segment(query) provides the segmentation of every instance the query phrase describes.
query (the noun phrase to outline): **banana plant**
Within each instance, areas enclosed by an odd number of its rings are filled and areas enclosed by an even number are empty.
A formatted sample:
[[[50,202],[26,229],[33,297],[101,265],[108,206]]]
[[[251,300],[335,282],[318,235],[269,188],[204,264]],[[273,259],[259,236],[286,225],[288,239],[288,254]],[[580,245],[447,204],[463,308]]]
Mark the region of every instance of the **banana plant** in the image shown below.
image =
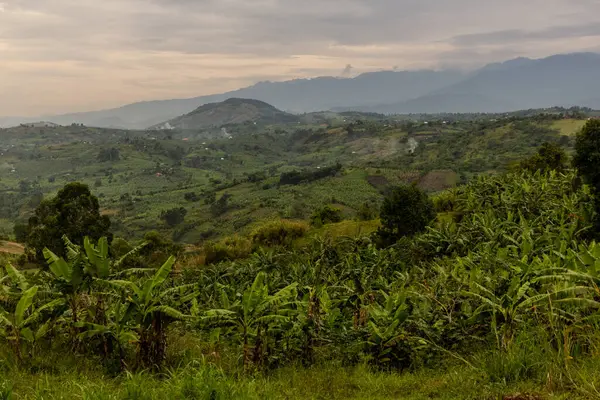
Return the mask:
[[[33,343],[45,336],[48,332],[50,327],[49,321],[40,325],[36,328],[35,324],[40,321],[43,311],[56,307],[63,302],[59,299],[55,300],[37,308],[33,307],[33,301],[39,289],[36,285],[23,292],[17,304],[14,312],[10,313],[3,309],[0,309],[0,335],[13,344],[13,348],[19,364],[22,362],[22,340]]]
[[[97,338],[101,339],[105,358],[108,358],[116,352],[118,356],[120,370],[125,366],[125,349],[130,345],[139,343],[139,337],[137,333],[130,325],[126,317],[127,308],[128,304],[118,303],[111,308],[107,314],[106,322],[102,324],[87,322],[80,322],[77,326],[83,330],[78,337],[83,340]]]
[[[104,283],[120,289],[123,295],[122,299],[127,305],[124,318],[133,322],[137,328],[139,340],[138,345],[138,363],[146,367],[159,368],[165,358],[166,346],[166,330],[170,322],[174,320],[182,320],[189,317],[170,305],[173,304],[182,304],[190,301],[196,296],[195,292],[189,290],[196,285],[187,285],[164,289],[162,287],[172,270],[176,259],[172,255],[158,270],[153,277],[145,280],[141,286],[133,282],[125,280],[105,280]]]
[[[556,274],[548,275],[548,271],[533,273],[525,271],[524,273],[513,276],[508,286],[498,294],[475,281],[471,281],[471,290],[461,292],[467,296],[473,298],[479,305],[473,315],[473,319],[485,313],[491,314],[491,327],[496,339],[498,348],[507,349],[512,343],[518,326],[523,323],[526,315],[532,311],[558,297],[561,303],[571,303],[580,302],[581,297],[590,292],[590,287],[569,285],[563,286],[556,285],[547,287],[544,292],[538,292],[535,288],[536,284],[552,279],[556,280]],[[523,263],[523,267],[528,267],[528,264]]]
[[[370,306],[369,321],[367,327],[368,333],[368,337],[366,341],[367,350],[375,363],[379,365],[390,365],[403,367],[410,364],[411,354],[417,350],[418,346],[423,346],[426,342],[422,340],[418,340],[410,333],[408,328],[410,313],[406,293],[400,292],[390,295],[382,291],[382,295],[384,299],[383,304],[375,303]]]
[[[245,290],[240,300],[231,302],[226,295],[222,296],[222,309],[207,310],[202,321],[208,324],[233,327],[242,346],[243,367],[246,371],[251,365],[259,366],[265,361],[264,356],[267,352],[269,336],[275,333],[282,332],[290,321],[297,295],[297,283],[291,284],[271,295],[266,282],[266,276],[265,272],[260,272],[256,277],[252,285]]]
[[[72,324],[74,325],[79,322],[79,299],[80,295],[84,289],[85,280],[84,269],[84,262],[82,257],[76,256],[69,252],[69,262],[58,256],[46,247],[43,252],[51,272],[54,276],[54,284],[55,288],[63,297],[65,301],[70,307]]]
[[[12,282],[12,286],[17,288],[20,293],[26,291],[30,286],[25,276],[9,262],[5,265],[6,275],[0,278],[0,282],[1,286],[3,292],[7,294],[14,292],[11,287],[8,286],[4,283]]]

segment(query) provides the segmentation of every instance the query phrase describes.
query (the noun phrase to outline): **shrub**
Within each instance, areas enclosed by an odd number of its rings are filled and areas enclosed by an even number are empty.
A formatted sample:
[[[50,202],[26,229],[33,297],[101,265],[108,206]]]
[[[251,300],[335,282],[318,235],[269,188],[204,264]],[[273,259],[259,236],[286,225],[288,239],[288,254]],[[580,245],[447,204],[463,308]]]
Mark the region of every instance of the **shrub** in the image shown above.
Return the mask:
[[[568,158],[564,150],[558,145],[554,143],[549,143],[547,142],[542,144],[537,153],[533,156],[525,160],[520,163],[520,168],[526,170],[533,172],[540,170],[544,172],[552,170],[563,171],[566,167],[567,160]]]
[[[112,148],[108,149],[101,149],[98,154],[97,159],[97,160],[101,162],[112,161],[118,161],[120,158],[120,154],[118,149],[116,148]]]
[[[319,227],[325,224],[341,222],[343,218],[341,209],[332,207],[328,205],[314,211],[310,221],[311,225]]]
[[[196,193],[192,192],[189,192],[184,194],[184,198],[186,201],[193,202],[198,202],[201,198]]]
[[[357,218],[362,221],[369,221],[377,218],[378,214],[377,206],[375,202],[369,201],[362,204],[357,212]]]
[[[229,260],[231,261],[246,258],[252,253],[252,242],[247,238],[236,236],[232,236],[218,242],[206,242],[203,247],[204,262],[207,264],[211,264]]]
[[[16,224],[13,229],[13,230],[15,237],[16,242],[20,243],[24,243],[27,241],[29,229],[27,225],[23,224]]]
[[[303,237],[308,231],[308,226],[304,222],[284,220],[278,220],[266,223],[253,231],[251,235],[252,242],[257,245],[269,246],[288,245],[296,239]]]
[[[304,182],[310,182],[328,177],[337,175],[342,169],[342,165],[338,163],[334,165],[327,167],[314,170],[293,171],[281,174],[279,184],[282,185],[297,185]]]
[[[112,255],[116,258],[120,258],[132,250],[133,250],[133,246],[130,245],[125,239],[118,237],[113,239],[113,241],[110,246],[110,250]]]
[[[213,216],[214,217],[218,217],[226,213],[228,209],[229,204],[229,200],[232,196],[230,194],[224,193],[219,199],[211,205],[211,212]]]
[[[180,208],[175,208],[161,212],[160,219],[164,220],[168,225],[172,227],[178,225],[183,222],[186,214],[187,214],[187,210],[182,207],[178,207]]]
[[[439,194],[433,198],[433,202],[434,206],[436,212],[440,213],[445,212],[449,212],[454,211],[456,204],[456,194],[451,191],[447,191]]]
[[[436,215],[433,203],[426,193],[413,184],[409,186],[398,186],[392,189],[389,194],[385,197],[381,210],[380,217],[382,226],[378,231],[378,235],[386,244],[390,244],[405,236],[412,236],[417,233],[423,232],[428,224],[436,217]]]

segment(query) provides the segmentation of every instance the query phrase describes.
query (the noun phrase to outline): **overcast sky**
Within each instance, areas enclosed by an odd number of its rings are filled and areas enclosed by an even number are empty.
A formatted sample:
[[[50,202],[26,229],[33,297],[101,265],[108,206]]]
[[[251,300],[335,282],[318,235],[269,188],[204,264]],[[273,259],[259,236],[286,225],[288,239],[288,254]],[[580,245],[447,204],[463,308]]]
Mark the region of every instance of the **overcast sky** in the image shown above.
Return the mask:
[[[489,62],[524,56],[536,58],[558,53],[581,51],[600,51],[600,0],[0,0],[0,115],[33,115],[99,109],[141,100],[187,97],[223,92],[264,80],[277,80],[324,75],[347,76],[366,71],[397,68],[406,69],[454,67],[471,68]]]

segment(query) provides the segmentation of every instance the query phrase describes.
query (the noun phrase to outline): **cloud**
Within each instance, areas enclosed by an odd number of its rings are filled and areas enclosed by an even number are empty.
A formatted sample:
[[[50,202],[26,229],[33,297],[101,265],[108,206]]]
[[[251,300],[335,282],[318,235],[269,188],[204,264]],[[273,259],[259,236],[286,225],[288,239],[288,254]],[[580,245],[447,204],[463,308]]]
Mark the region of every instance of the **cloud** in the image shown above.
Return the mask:
[[[600,2],[593,0],[327,0],[1,0],[0,5],[0,99],[0,115],[76,111],[113,106],[138,100],[195,96],[228,90],[252,83],[259,77],[279,80],[327,74],[339,75],[341,65],[352,65],[352,74],[373,70],[453,67],[469,68],[518,56],[539,57],[556,53],[595,49],[600,38]]]

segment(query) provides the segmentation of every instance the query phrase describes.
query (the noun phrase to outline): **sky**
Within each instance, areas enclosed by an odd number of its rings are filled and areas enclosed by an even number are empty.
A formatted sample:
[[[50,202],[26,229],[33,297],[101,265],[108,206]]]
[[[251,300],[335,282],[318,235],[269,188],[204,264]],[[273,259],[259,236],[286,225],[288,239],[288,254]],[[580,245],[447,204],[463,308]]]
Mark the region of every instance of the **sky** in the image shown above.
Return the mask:
[[[554,54],[582,51],[600,51],[600,0],[0,0],[0,116],[29,116],[104,109],[142,100],[182,98],[225,92],[265,80],[284,80],[328,75],[349,77],[367,71],[398,69],[451,68],[471,69],[485,64],[522,56],[538,58]]]

